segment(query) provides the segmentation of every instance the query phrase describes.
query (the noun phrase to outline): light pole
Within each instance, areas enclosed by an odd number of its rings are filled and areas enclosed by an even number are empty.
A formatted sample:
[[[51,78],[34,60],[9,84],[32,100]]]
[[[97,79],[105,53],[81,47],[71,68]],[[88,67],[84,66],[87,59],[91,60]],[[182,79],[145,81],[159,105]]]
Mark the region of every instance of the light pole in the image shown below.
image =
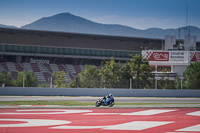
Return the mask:
[[[155,79],[155,89],[157,89],[157,79]]]
[[[180,77],[181,81],[181,91],[182,89],[182,83],[183,77]]]
[[[104,79],[104,90],[106,87],[105,81],[106,82]]]
[[[158,82],[157,84],[158,79],[159,78],[155,77],[155,89],[159,88],[158,87]]]
[[[132,89],[132,78],[130,78],[130,89]]]
[[[52,81],[52,75],[50,78],[50,88],[54,87],[53,86],[52,83],[53,79]]]

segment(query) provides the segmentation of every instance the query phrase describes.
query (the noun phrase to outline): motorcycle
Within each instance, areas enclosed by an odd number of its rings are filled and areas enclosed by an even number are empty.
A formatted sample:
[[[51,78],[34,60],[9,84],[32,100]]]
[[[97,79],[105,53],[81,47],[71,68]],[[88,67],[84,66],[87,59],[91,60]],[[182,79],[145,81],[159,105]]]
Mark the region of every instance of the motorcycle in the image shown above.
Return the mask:
[[[114,97],[110,97],[112,98],[108,98],[108,102],[105,101],[107,100],[103,98],[99,98],[96,102],[95,106],[98,107],[103,106],[107,106],[111,107],[114,106],[115,102],[114,104]]]

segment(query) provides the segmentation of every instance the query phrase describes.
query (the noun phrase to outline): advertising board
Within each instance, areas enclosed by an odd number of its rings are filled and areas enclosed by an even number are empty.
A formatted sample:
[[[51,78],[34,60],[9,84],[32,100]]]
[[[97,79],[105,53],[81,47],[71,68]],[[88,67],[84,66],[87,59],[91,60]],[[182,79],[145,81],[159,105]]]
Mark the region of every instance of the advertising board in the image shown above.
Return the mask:
[[[143,51],[142,53],[143,57],[147,58],[149,60],[147,61],[158,62],[175,63],[189,63],[190,61],[197,62],[195,61],[200,61],[200,52],[196,51],[191,51],[193,52],[189,51],[163,51],[159,50],[161,51],[155,50],[149,50],[147,51]],[[190,55],[190,59],[189,57]]]
[[[169,61],[169,52],[154,52],[150,55],[149,60],[150,61]]]
[[[190,53],[190,61],[193,62],[200,62],[200,52],[198,51],[193,51],[191,52]]]
[[[170,62],[174,62],[185,63],[183,62],[187,63],[188,61],[188,52],[186,51],[170,51]]]

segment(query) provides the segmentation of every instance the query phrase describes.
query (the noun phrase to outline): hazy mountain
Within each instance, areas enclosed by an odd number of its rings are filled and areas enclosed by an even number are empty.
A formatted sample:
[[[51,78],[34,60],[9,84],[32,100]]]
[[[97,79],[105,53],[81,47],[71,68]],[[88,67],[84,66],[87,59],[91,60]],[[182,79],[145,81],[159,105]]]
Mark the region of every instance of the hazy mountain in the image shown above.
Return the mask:
[[[54,16],[42,18],[30,24],[26,25],[20,28],[29,29],[45,30],[60,31],[69,32],[82,33],[97,34],[116,35],[128,35],[132,36],[132,34],[136,33],[137,30],[130,27],[128,27],[120,25],[110,24],[111,25],[106,24],[102,24],[91,21],[77,16],[73,15],[69,13],[62,13]]]
[[[77,33],[98,34],[108,35],[125,36],[139,37],[150,38],[164,38],[165,35],[177,35],[178,39],[179,33],[179,28],[175,29],[167,29],[151,28],[143,30],[141,30],[133,28],[126,26],[114,24],[103,24],[94,22],[69,13],[62,13],[53,16],[47,17],[42,18],[36,21],[21,27],[21,28],[26,29],[44,30],[55,31],[70,32]],[[200,40],[200,29],[197,27],[192,26],[188,26],[187,28],[190,29],[190,33],[191,35],[195,35],[197,36],[197,40]],[[184,29],[185,27],[181,27],[182,29],[180,30],[181,32],[180,37],[183,38],[186,32]]]
[[[0,24],[0,27],[3,28],[16,28],[18,27],[12,26],[4,25]]]

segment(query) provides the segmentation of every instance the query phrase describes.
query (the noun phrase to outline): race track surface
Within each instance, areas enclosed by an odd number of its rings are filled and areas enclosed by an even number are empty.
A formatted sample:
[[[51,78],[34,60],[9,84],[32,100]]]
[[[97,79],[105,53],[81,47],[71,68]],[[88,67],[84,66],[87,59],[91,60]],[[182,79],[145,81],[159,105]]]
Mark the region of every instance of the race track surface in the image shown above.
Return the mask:
[[[81,96],[79,97],[61,96],[0,96],[0,101],[68,101],[85,102],[90,102],[95,103],[98,98],[100,97],[92,97],[84,96],[86,97]],[[114,97],[116,103],[200,103],[200,98],[171,98],[164,97],[166,98],[156,97]]]
[[[28,109],[0,109],[0,133],[81,133],[125,133],[164,133],[200,133],[200,108],[148,108],[124,109],[105,109],[101,108],[95,109]]]

